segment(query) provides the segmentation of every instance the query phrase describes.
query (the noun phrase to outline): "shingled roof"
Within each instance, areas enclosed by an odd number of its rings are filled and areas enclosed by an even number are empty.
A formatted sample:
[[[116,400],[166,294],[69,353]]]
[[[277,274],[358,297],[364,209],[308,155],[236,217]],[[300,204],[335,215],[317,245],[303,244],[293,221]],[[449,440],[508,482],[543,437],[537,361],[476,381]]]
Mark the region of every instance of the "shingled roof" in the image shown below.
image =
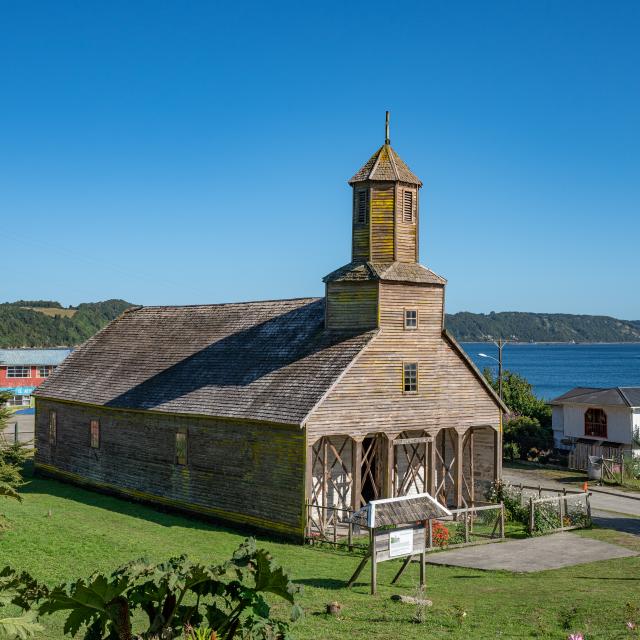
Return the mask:
[[[370,180],[381,181],[398,181],[416,185],[422,186],[422,182],[408,167],[389,144],[385,144],[380,147],[362,167],[349,181],[349,184]]]
[[[396,282],[406,282],[424,284],[435,284],[444,285],[448,281],[427,268],[417,263],[387,262],[368,262],[356,261],[348,264],[332,272],[323,278],[324,282],[378,280]]]
[[[587,388],[577,387],[552,400],[549,404],[556,405],[567,403],[573,404],[613,406],[640,407],[640,387]]]
[[[145,307],[129,310],[73,352],[36,391],[37,396],[125,409],[143,409],[161,412],[256,420],[279,423],[300,424],[342,372],[376,333],[332,332],[324,329],[324,299],[307,298],[291,300],[177,307]]]

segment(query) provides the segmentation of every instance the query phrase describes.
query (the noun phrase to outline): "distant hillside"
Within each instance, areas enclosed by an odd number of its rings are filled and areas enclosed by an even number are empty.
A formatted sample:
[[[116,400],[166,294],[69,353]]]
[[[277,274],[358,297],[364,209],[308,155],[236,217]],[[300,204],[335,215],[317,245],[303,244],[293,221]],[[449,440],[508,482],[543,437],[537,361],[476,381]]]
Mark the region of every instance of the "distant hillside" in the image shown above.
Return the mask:
[[[84,303],[69,309],[63,309],[59,302],[51,301],[22,301],[0,304],[0,348],[74,346],[83,342],[128,308],[135,305],[118,299],[92,303]]]
[[[481,341],[500,338],[525,342],[640,342],[640,321],[625,321],[606,316],[512,312],[493,312],[489,314],[478,314],[467,312],[446,315],[446,327],[460,341]]]

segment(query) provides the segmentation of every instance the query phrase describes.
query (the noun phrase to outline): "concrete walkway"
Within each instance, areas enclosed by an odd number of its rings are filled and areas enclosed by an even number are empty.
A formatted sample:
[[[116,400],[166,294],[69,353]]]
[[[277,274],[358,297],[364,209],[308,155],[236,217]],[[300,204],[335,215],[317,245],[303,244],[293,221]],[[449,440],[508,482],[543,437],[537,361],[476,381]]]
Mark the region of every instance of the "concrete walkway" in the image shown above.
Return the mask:
[[[538,537],[462,548],[427,555],[427,563],[432,564],[454,566],[486,570],[504,570],[514,572],[534,572],[617,558],[631,557],[639,554],[628,549],[615,545],[565,532]]]

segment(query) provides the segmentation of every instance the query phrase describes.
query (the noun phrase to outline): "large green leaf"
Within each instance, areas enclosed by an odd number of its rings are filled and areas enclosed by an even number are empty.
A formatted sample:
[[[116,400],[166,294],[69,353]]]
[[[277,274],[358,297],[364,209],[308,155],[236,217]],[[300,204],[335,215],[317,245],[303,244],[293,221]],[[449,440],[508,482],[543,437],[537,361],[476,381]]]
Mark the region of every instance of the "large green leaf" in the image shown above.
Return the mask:
[[[267,551],[263,549],[260,549],[255,552],[255,564],[256,568],[255,573],[256,590],[260,591],[273,593],[283,598],[294,605],[294,596],[299,592],[299,588],[289,580],[282,567],[275,562]]]
[[[19,617],[7,618],[0,618],[0,640],[25,640],[34,636],[38,633],[43,630],[42,626],[36,622],[36,616],[35,612],[31,611]]]
[[[129,582],[123,575],[111,580],[100,574],[93,574],[88,581],[80,580],[70,585],[62,585],[52,590],[47,601],[40,606],[40,613],[45,615],[64,610],[72,610],[64,624],[65,633],[75,636],[82,625],[89,625],[91,621],[102,620],[101,625],[104,629],[108,621],[116,621],[121,607],[118,599],[128,588]]]
[[[5,482],[0,482],[0,496],[12,498],[22,502],[22,498],[13,487]]]

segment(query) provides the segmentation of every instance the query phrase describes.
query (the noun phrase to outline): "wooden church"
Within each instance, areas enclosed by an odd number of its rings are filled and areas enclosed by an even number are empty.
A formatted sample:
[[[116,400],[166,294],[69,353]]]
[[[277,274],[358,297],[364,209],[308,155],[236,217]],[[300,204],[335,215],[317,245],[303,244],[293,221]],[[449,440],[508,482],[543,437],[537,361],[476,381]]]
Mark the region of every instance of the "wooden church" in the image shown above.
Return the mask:
[[[373,499],[428,491],[450,506],[466,506],[483,499],[487,487],[501,475],[501,417],[505,407],[443,325],[446,280],[418,263],[419,195],[422,183],[390,146],[387,126],[385,142],[349,181],[352,188],[352,261],[325,277],[326,297],[213,305],[141,307],[128,310],[74,352],[36,391],[36,467],[38,472],[129,497],[303,539],[309,506],[355,509]]]

